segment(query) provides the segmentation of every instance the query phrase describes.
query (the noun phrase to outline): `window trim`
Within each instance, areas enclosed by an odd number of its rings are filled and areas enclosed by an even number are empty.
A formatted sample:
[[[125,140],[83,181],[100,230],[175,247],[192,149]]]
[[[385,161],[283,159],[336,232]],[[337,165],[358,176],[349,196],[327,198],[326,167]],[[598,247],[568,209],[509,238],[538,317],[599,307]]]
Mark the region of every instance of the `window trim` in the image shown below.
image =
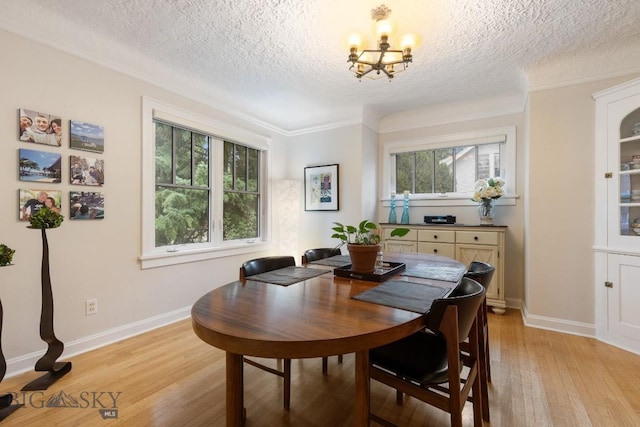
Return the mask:
[[[270,181],[271,143],[270,138],[194,113],[161,102],[147,97],[142,97],[142,159],[141,170],[142,174],[141,241],[141,254],[139,258],[142,269],[158,267],[249,253],[271,249],[271,196],[268,186]],[[181,245],[159,248],[155,248],[155,141],[154,118],[208,134],[219,140],[226,140],[258,149],[262,152],[261,168],[264,168],[260,186],[262,197],[261,214],[262,240],[250,239],[243,241],[222,242],[221,232],[217,232],[222,226],[222,171],[215,160],[210,164],[212,180],[211,200],[212,218],[217,221],[212,225],[213,232],[220,235],[220,239],[214,238],[206,244]],[[213,159],[221,158],[221,144],[214,144],[210,153]]]
[[[459,146],[476,145],[486,143],[494,143],[504,141],[504,160],[506,174],[503,178],[506,183],[506,193],[499,200],[498,204],[506,204],[513,205],[517,196],[515,192],[516,186],[516,127],[511,125],[503,127],[432,136],[418,139],[389,141],[382,144],[382,174],[383,178],[380,199],[384,202],[389,200],[392,162],[391,155],[399,153]],[[478,204],[470,200],[472,193],[441,193],[439,194],[423,194],[411,195],[412,206],[469,206]],[[388,202],[382,205],[387,206]]]

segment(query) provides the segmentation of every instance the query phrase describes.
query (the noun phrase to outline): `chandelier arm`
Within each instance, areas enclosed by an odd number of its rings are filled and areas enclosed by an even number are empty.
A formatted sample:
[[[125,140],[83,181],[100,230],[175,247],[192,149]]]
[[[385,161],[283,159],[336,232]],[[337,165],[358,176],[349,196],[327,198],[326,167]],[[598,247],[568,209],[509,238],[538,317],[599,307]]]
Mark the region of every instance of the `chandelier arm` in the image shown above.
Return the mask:
[[[368,74],[375,69],[373,68],[371,68],[369,69],[363,73],[358,75],[360,76],[358,77],[363,77]]]

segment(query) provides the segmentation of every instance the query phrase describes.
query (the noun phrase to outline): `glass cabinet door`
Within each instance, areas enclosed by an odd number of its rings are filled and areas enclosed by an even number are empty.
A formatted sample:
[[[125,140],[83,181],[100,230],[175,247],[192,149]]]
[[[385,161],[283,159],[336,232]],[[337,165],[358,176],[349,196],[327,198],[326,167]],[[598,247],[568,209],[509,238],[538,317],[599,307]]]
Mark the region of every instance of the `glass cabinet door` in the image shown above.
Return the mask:
[[[619,126],[619,234],[623,236],[635,236],[640,237],[640,108],[637,108],[622,119]]]

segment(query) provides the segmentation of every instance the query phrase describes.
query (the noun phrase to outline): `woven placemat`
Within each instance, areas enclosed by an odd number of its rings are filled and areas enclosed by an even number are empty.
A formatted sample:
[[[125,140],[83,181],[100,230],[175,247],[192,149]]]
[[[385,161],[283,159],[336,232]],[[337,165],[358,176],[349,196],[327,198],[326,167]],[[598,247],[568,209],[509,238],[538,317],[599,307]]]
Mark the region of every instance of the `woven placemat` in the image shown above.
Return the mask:
[[[252,280],[286,286],[312,278],[324,274],[331,272],[327,270],[309,268],[289,266],[287,267],[246,277],[247,280]]]
[[[419,313],[425,313],[430,310],[431,305],[435,299],[442,298],[450,293],[452,288],[435,286],[412,282],[391,280],[352,297],[354,299],[360,300]]]
[[[406,269],[401,275],[408,276],[429,279],[446,281],[455,283],[459,282],[466,271],[466,267],[464,265],[460,265],[456,263],[443,262],[439,262],[436,264],[432,263],[426,264],[418,264]]]
[[[310,262],[309,264],[314,264],[331,266],[336,267],[343,267],[351,264],[351,260],[349,255],[336,255],[334,256]]]

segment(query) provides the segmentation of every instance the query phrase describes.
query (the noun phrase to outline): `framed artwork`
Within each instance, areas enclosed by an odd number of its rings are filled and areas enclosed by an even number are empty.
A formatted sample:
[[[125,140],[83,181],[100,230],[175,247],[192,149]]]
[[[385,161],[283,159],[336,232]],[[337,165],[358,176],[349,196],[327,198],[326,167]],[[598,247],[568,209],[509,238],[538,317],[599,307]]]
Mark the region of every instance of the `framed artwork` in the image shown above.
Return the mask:
[[[330,165],[316,166],[304,168],[305,176],[305,211],[335,211],[339,210],[339,164],[332,164]]]
[[[28,221],[31,215],[35,214],[40,209],[45,206],[58,212],[61,210],[61,202],[62,192],[54,190],[32,189],[19,189],[19,221]]]
[[[104,183],[104,160],[73,155],[70,155],[70,183],[76,185],[102,186]]]
[[[104,128],[99,125],[71,120],[70,123],[70,148],[100,153],[104,153]]]
[[[19,161],[19,180],[26,181],[48,183],[61,183],[61,154],[27,149],[19,149],[18,153]]]
[[[18,120],[18,136],[21,141],[41,144],[59,147],[62,145],[63,133],[62,121],[60,117],[46,113],[20,108]]]
[[[69,193],[70,207],[70,212],[69,217],[73,220],[87,220],[104,219],[104,197],[103,193],[97,192],[84,192],[72,191]]]

